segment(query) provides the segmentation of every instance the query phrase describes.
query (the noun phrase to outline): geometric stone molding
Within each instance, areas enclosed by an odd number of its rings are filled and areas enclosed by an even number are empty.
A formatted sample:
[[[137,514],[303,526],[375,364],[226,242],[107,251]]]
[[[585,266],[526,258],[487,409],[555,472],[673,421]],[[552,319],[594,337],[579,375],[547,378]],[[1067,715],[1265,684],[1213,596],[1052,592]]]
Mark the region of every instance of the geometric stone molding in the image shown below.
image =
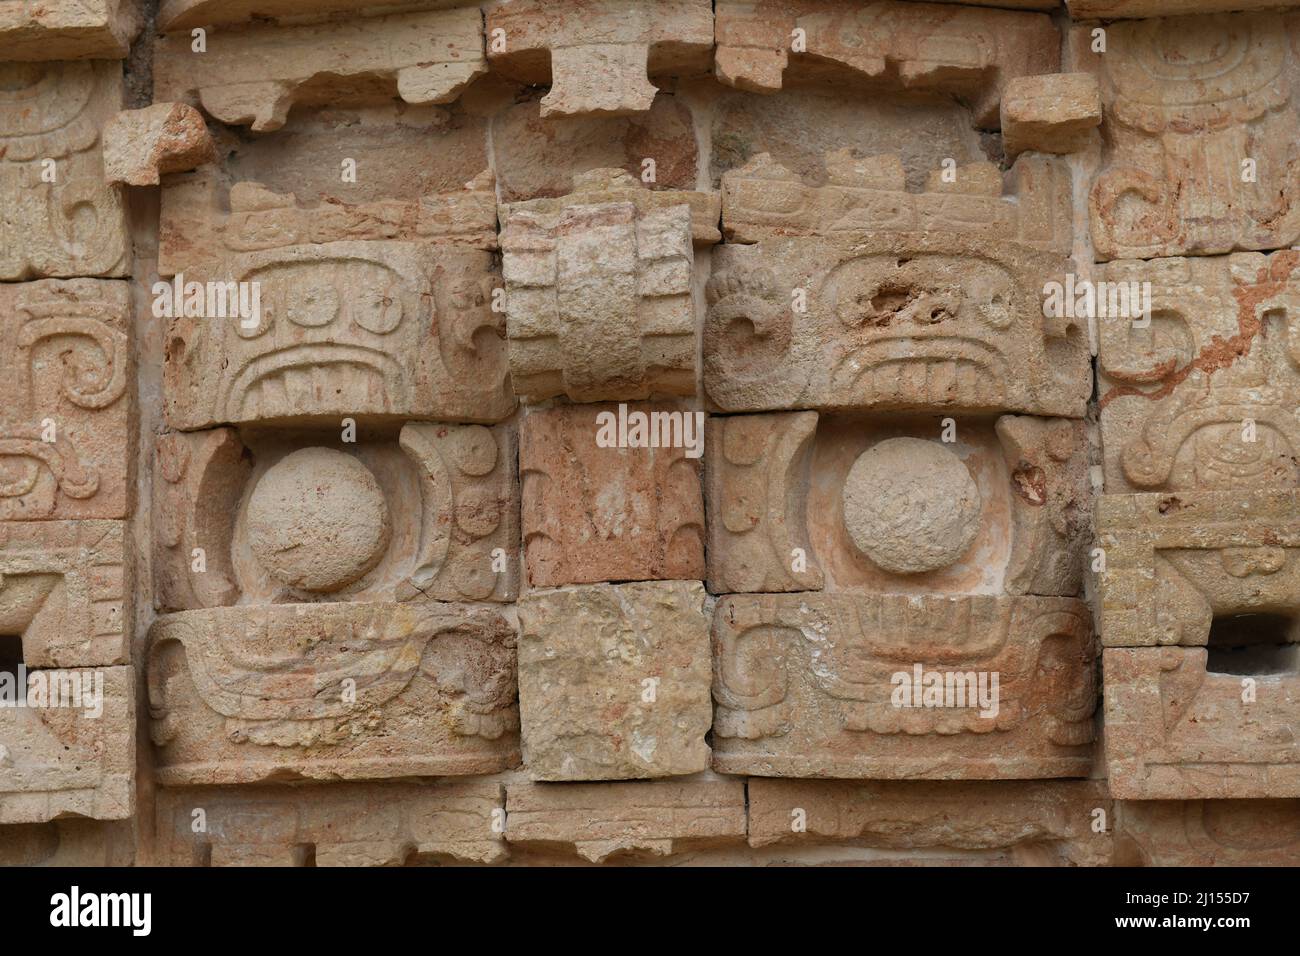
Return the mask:
[[[11,0],[0,5],[0,61],[69,60],[84,58],[121,59],[127,56],[131,42],[140,29],[141,23],[137,0],[54,0],[50,2],[32,3],[21,0]]]
[[[708,621],[703,609],[705,594],[700,582],[671,581],[621,584],[601,584],[531,592],[520,598],[519,694],[527,772],[533,781],[637,779],[686,775],[706,770],[710,752],[704,737],[711,723]]]
[[[1300,171],[1289,146],[1300,139],[1300,113],[1292,92],[1300,73],[1300,59],[1295,52],[1300,25],[1277,12],[1117,22],[1107,27],[1107,52],[1092,53],[1090,27],[1074,27],[1070,36],[1079,68],[1097,74],[1105,107],[1102,167],[1091,187],[1089,209],[1093,243],[1098,261],[1283,248],[1300,240]]]
[[[686,781],[648,781],[555,785],[515,782],[506,785],[507,824],[506,839],[513,845],[549,847],[569,844],[580,858],[598,864],[616,856],[666,856],[695,849],[743,842],[746,832],[745,782],[739,780],[705,779]]]
[[[705,390],[716,407],[728,412],[815,408],[990,414],[1004,412],[1082,418],[1092,386],[1087,338],[1079,321],[1044,317],[1040,292],[1046,279],[1069,267],[1060,257],[986,237],[933,232],[865,233],[849,238],[774,238],[752,245],[724,245],[713,250],[703,348]]]
[[[218,608],[161,616],[151,629],[147,665],[149,698],[157,760],[156,780],[164,786],[301,780],[376,779],[419,776],[457,776],[497,772],[518,765],[514,630],[497,611],[463,605],[415,602],[402,604],[348,604]]]
[[[135,391],[128,284],[79,278],[0,285],[0,457],[0,520],[36,520],[127,517],[134,497]]]
[[[106,125],[103,132],[105,177],[107,182],[123,182],[133,185],[159,185],[161,174],[187,171],[215,159],[214,144],[201,114],[191,106],[181,103],[157,103],[144,109],[121,111]]]
[[[33,670],[28,673],[27,706],[0,706],[0,824],[43,822],[66,816],[81,816],[101,820],[120,820],[133,816],[135,799],[136,736],[134,674],[130,665],[84,670]],[[14,672],[0,670],[0,683],[9,683],[5,694],[13,695]],[[33,698],[33,690],[45,687],[45,693]]]
[[[156,824],[158,864],[169,866],[402,866],[415,857],[458,863],[495,864],[507,856],[504,839],[494,827],[494,812],[504,809],[504,788],[495,779],[452,779],[417,783],[256,786],[159,790],[157,795]],[[202,810],[206,829],[198,834],[193,831],[196,810]]]
[[[1093,139],[1091,132],[1102,123],[1102,107],[1097,79],[1087,72],[1014,78],[1008,85],[1001,104],[1001,124],[1005,155],[1013,157],[1026,150],[1063,154],[1083,150]]]
[[[133,589],[131,553],[125,538],[125,523],[113,521],[0,522],[0,634],[19,636],[23,663],[30,669],[97,667],[127,663],[133,618]]]
[[[1042,156],[1024,156],[1004,175],[994,163],[978,162],[953,168],[954,181],[945,182],[943,169],[931,170],[924,191],[908,192],[903,161],[897,153],[859,156],[849,147],[825,153],[826,185],[813,186],[763,152],[753,157],[743,166],[721,175],[723,230],[729,243],[750,243],[787,236],[853,237],[865,232],[938,232],[975,234],[1067,256],[1072,246],[1071,172],[1061,159]]]
[[[214,118],[226,124],[249,125],[255,133],[281,129],[294,105],[388,100],[394,89],[406,104],[448,103],[487,68],[483,55],[482,16],[477,8],[411,12],[302,25],[251,25],[243,29],[219,31],[209,38],[205,52],[194,52],[189,32],[168,35],[157,41],[155,60],[155,100],[197,103]]]
[[[1211,672],[1213,650],[1199,647],[1107,648],[1103,651],[1107,774],[1114,797],[1137,800],[1160,800],[1300,797],[1300,753],[1295,736],[1300,725],[1300,676],[1296,672],[1300,644],[1290,644],[1290,672],[1244,676],[1240,667],[1227,674]]]
[[[1010,779],[1087,776],[1091,770],[1096,698],[1094,648],[1087,605],[1070,598],[922,597],[899,595],[858,596],[803,593],[787,595],[730,595],[720,598],[713,620],[714,682],[713,767],[717,772],[769,776],[935,779]]]
[[[1104,810],[1108,819],[1112,812],[1112,802],[1101,781],[1004,782],[982,781],[940,782],[903,781],[861,782],[780,780],[755,778],[748,781],[750,846],[845,843],[891,850],[944,852],[955,863],[976,853],[995,853],[1006,863],[1033,866],[1056,865],[1109,865],[1112,854],[1112,832],[1094,830],[1095,810]],[[797,830],[791,826],[798,809],[807,828]]]
[[[997,129],[999,101],[1006,83],[1014,77],[1058,72],[1060,35],[1049,17],[1035,13],[974,9],[961,5],[884,1],[844,5],[833,0],[786,0],[780,4],[717,0],[715,30],[716,35],[715,74],[721,82],[755,94],[781,91],[788,68],[792,77],[829,84],[871,87],[883,81],[895,88],[950,94],[971,103],[975,122],[984,129]],[[791,51],[796,29],[802,31],[805,50]]]
[[[121,276],[129,273],[130,251],[121,187],[105,185],[100,143],[100,129],[122,108],[122,65],[102,59],[42,63],[0,62],[0,196],[6,208],[0,220],[0,281],[76,276]]]
[[[290,602],[444,600],[513,600],[517,590],[518,496],[513,432],[508,428],[408,423],[397,438],[360,436],[357,443],[338,443],[335,435],[306,432],[250,433],[246,445],[234,429],[223,428],[194,433],[166,433],[158,439],[155,475],[155,604],[166,612],[239,604],[276,604]]]
[[[600,201],[608,185],[607,174],[631,182],[629,174],[599,170],[578,179],[564,206],[551,199],[505,205],[501,212],[510,368],[516,393],[533,402],[562,395],[579,402],[643,399],[655,394],[694,395],[697,345],[692,276],[693,256],[690,206],[656,206],[623,199]]]
[[[657,90],[648,77],[707,72],[713,47],[713,10],[708,0],[660,0],[651,6],[632,0],[516,0],[487,10],[488,59],[494,72],[527,85],[550,85],[550,90],[541,101],[541,117],[588,117],[629,115],[649,110]]]
[[[814,590],[917,594],[1028,594],[1074,596],[1081,592],[1084,546],[1091,525],[1083,422],[1004,415],[994,422],[954,420],[953,442],[942,442],[943,422],[931,419],[875,419],[801,412],[711,418],[706,464],[710,521],[709,580],[713,593]]]
[[[522,484],[523,539],[529,584],[536,587],[632,580],[690,580],[704,577],[704,513],[698,461],[688,458],[681,442],[664,441],[659,447],[599,447],[600,415],[618,415],[617,406],[571,405],[531,411],[522,418],[519,465]],[[693,411],[671,411],[669,406],[634,403],[626,405],[628,418],[640,412],[646,415],[675,414],[691,426],[693,443],[705,440]]]
[[[1116,830],[1116,864],[1126,866],[1300,866],[1300,800],[1207,800],[1203,801],[1144,801],[1119,803]]]
[[[1119,317],[1100,318],[1099,385],[1106,492],[1151,491],[1183,492],[1255,488],[1295,488],[1300,485],[1300,427],[1294,411],[1300,402],[1300,252],[1285,251],[1271,254],[1240,253],[1219,257],[1112,262],[1100,273],[1109,284],[1151,283],[1150,325]]]

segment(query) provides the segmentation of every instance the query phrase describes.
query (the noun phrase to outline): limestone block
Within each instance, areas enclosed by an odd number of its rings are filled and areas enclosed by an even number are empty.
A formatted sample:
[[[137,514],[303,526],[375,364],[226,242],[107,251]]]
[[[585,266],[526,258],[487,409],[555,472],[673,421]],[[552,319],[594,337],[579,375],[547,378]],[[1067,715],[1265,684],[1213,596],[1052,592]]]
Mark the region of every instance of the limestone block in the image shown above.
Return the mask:
[[[1045,157],[1024,157],[1004,176],[993,163],[979,162],[954,167],[948,174],[956,179],[945,183],[943,169],[931,170],[925,190],[909,193],[901,156],[890,154],[860,157],[847,147],[825,154],[826,185],[808,186],[802,176],[764,154],[753,157],[745,166],[722,175],[723,226],[728,241],[750,243],[781,236],[855,236],[865,232],[920,232],[969,233],[1067,255],[1072,246],[1071,176],[1062,161]]]
[[[129,290],[127,283],[82,279],[0,285],[0,462],[0,520],[37,520],[127,517],[134,498],[134,437],[136,429]]]
[[[711,418],[706,460],[709,525],[709,587],[714,593],[813,590],[908,594],[1030,594],[1072,596],[1081,592],[1084,549],[1090,531],[1086,441],[1082,422],[1004,415],[994,422],[952,419],[953,441],[943,441],[944,420],[906,419],[892,422],[803,412]]]
[[[0,61],[29,61],[72,60],[84,58],[121,59],[127,56],[131,42],[140,29],[141,19],[136,0],[45,0],[39,3],[28,0],[8,0],[0,4]]]
[[[1060,36],[1049,18],[1043,14],[888,0],[850,4],[827,0],[717,0],[715,28],[716,39],[715,74],[721,82],[752,93],[773,93],[782,89],[787,69],[802,79],[838,84],[848,81],[862,86],[883,82],[909,89],[952,94],[971,102],[977,124],[996,129],[999,99],[1008,79],[1058,71]],[[803,50],[793,50],[797,30],[801,31]]]
[[[159,185],[160,174],[187,171],[216,158],[213,143],[201,114],[185,103],[157,103],[147,108],[120,112],[105,127],[103,133],[105,178],[108,183],[122,182],[138,186]]]
[[[523,540],[529,583],[535,587],[627,580],[696,579],[704,577],[704,513],[698,461],[680,444],[669,446],[673,436],[670,422],[662,447],[599,447],[602,418],[618,420],[619,406],[586,404],[531,411],[522,421],[520,444]],[[624,405],[628,418],[641,413],[653,425],[654,415],[675,416],[685,438],[687,425],[696,442],[702,441],[702,414],[646,403]]]
[[[1292,93],[1300,66],[1295,52],[1300,24],[1278,12],[1228,15],[1115,22],[1107,27],[1107,53],[1092,53],[1090,27],[1077,26],[1070,37],[1078,67],[1097,74],[1106,114],[1102,166],[1091,187],[1089,213],[1093,243],[1098,261],[1283,248],[1300,240],[1300,171],[1289,146],[1300,138],[1300,117]]]
[[[1078,151],[1089,143],[1092,130],[1102,123],[1102,107],[1099,88],[1095,77],[1087,73],[1069,73],[1015,78],[1008,82],[1001,104],[1001,125],[1005,153],[1012,157],[1026,150],[1063,154]]]
[[[1295,0],[1066,0],[1070,16],[1073,20],[1096,19],[1113,20],[1252,10],[1293,7],[1298,5]]]
[[[1150,319],[1108,315],[1100,319],[1099,387],[1106,490],[1110,493],[1150,491],[1178,492],[1300,487],[1300,432],[1294,412],[1300,397],[1300,291],[1300,253],[1287,251],[1271,254],[1239,253],[1224,257],[1166,259],[1112,262],[1100,273],[1111,288],[1138,288],[1150,283]]]
[[[1296,728],[1300,726],[1300,676],[1296,672],[1300,643],[1290,643],[1281,662],[1254,658],[1239,649],[1220,656],[1213,647],[1106,648],[1103,654],[1104,671],[1107,772],[1112,793],[1121,799],[1156,800],[1300,797],[1300,750],[1296,745]],[[1250,640],[1259,631],[1244,624],[1240,639]]]
[[[1096,705],[1095,654],[1087,605],[1067,598],[973,596],[843,595],[807,593],[786,595],[731,595],[720,598],[713,620],[714,697],[713,766],[718,772],[764,776],[839,777],[890,779],[1000,779],[1087,776],[1092,765],[1093,713]]]
[[[534,781],[635,779],[687,775],[708,768],[709,748],[704,738],[710,727],[708,621],[703,611],[704,589],[697,581],[591,585],[528,593],[520,598],[519,691],[527,771]]]
[[[249,26],[243,29],[213,32],[203,52],[194,52],[189,32],[166,35],[157,41],[155,60],[155,98],[159,101],[182,101],[201,104],[205,111],[225,124],[248,125],[258,133],[282,128],[293,106],[342,101],[360,102],[390,100],[394,91],[407,104],[452,103],[472,80],[486,72],[481,14],[475,7],[445,10],[427,10],[309,24]]]
[[[0,281],[73,276],[123,276],[129,273],[130,250],[120,187],[105,184],[100,129],[122,108],[121,64],[106,60],[78,60],[37,63],[0,61],[0,198],[6,209],[0,220]]]
[[[26,673],[28,683],[25,697],[17,686],[17,670],[0,672],[0,682],[9,700],[18,699],[27,706],[0,706],[0,824],[42,822],[65,816],[81,816],[101,820],[122,820],[133,815],[135,796],[135,698],[133,669],[129,666],[73,670],[32,670]]]
[[[648,781],[590,784],[510,783],[507,787],[507,841],[528,846],[572,846],[579,857],[599,864],[624,853],[666,857],[688,849],[742,842],[746,832],[745,782],[715,778],[685,781]]]
[[[1099,614],[1103,643],[1106,647],[1148,647],[1158,645],[1229,648],[1260,641],[1285,658],[1290,630],[1288,620],[1300,604],[1300,492],[1246,490],[1171,494],[1105,495],[1098,499],[1096,523],[1106,565],[1100,581]],[[1234,619],[1254,624],[1258,634],[1255,642],[1234,640]]]
[[[68,817],[41,823],[13,824],[0,828],[0,867],[88,867],[131,866],[135,858],[132,824],[128,822],[92,820]]]
[[[694,395],[697,342],[692,281],[693,256],[690,207],[686,204],[660,205],[662,200],[631,201],[619,192],[637,187],[628,174],[603,170],[576,179],[574,192],[563,202],[539,200],[505,206],[502,213],[503,272],[506,286],[510,368],[515,391],[531,402],[564,395],[576,401],[643,399],[655,394]],[[638,191],[651,198],[666,194]]]
[[[658,0],[653,5],[631,0],[513,0],[487,10],[488,57],[494,71],[522,83],[552,87],[541,103],[541,117],[617,116],[648,111],[657,91],[649,76],[706,72],[713,45],[713,9],[708,0]]]
[[[518,764],[514,631],[498,612],[484,608],[429,602],[397,604],[311,604],[218,608],[161,616],[150,631],[147,669],[153,740],[157,747],[157,781],[164,786],[321,779],[348,780],[422,776],[457,776],[497,772]]]
[[[751,245],[726,244],[713,251],[703,338],[704,389],[718,409],[730,412],[810,408],[969,413],[1019,412],[1045,416],[1082,417],[1092,388],[1084,321],[1044,317],[1040,292],[1046,280],[1068,266],[1057,256],[983,236],[931,231],[860,234],[851,238],[774,238]]]
[[[156,832],[160,864],[174,866],[401,866],[415,855],[458,863],[497,863],[508,855],[501,832],[505,803],[503,786],[490,778],[382,784],[331,783],[317,785],[167,789],[157,793]],[[195,813],[201,811],[205,831],[194,833]]]
[[[518,585],[519,492],[514,468],[515,442],[511,429],[408,422],[397,437],[364,436],[356,443],[322,443],[319,434],[251,434],[246,445],[234,429],[165,434],[158,439],[154,478],[155,604],[165,611],[255,603],[434,600],[513,601]]]
[[[195,27],[238,25],[250,21],[295,21],[304,18],[346,11],[363,17],[378,7],[385,12],[411,7],[428,6],[447,7],[476,5],[470,0],[436,0],[432,5],[425,0],[161,0],[157,26],[164,32],[188,31]]]
[[[1295,866],[1300,863],[1300,800],[1206,800],[1202,801],[1156,801],[1120,802],[1116,831],[1116,864],[1127,866]]]
[[[23,662],[30,668],[95,667],[127,663],[133,615],[132,568],[124,523],[116,521],[49,521],[41,522],[0,522],[0,633],[19,637]]]
[[[754,847],[842,842],[894,850],[941,848],[958,851],[1007,850],[1011,862],[1023,865],[1109,865],[1112,854],[1112,803],[1101,781],[1014,782],[922,782],[918,781],[856,782],[754,779],[748,782],[750,844]],[[1104,813],[1105,827],[1099,832],[1095,827],[1098,809]]]

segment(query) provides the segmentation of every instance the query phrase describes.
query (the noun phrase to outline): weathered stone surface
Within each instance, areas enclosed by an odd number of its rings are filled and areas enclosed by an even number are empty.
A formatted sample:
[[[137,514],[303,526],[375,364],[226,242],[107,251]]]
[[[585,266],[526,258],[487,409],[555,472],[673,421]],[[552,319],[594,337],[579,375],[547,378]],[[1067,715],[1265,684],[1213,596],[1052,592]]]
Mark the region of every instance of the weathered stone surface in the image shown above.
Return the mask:
[[[1296,730],[1300,725],[1300,677],[1296,672],[1300,643],[1289,644],[1282,664],[1258,663],[1241,651],[1218,656],[1215,647],[1106,648],[1103,652],[1107,772],[1112,792],[1117,798],[1143,800],[1300,797],[1300,749],[1296,745]],[[1243,623],[1243,637],[1249,640],[1254,629]]]
[[[75,818],[63,818],[42,823],[12,824],[0,829],[0,867],[86,867],[131,866],[136,856],[131,823],[118,821],[106,822]]]
[[[1300,800],[1206,800],[1202,801],[1126,801],[1119,804],[1116,832],[1116,864],[1127,866],[1295,866],[1300,864]]]
[[[1293,0],[1066,0],[1070,16],[1073,20],[1094,19],[1127,19],[1206,13],[1213,13],[1291,7],[1299,5]]]
[[[538,587],[626,580],[694,579],[704,577],[704,514],[698,460],[689,458],[683,445],[656,447],[599,447],[602,420],[618,419],[619,405],[562,406],[529,412],[522,421],[520,443],[523,539],[529,584]],[[702,416],[665,405],[635,403],[624,406],[629,414],[676,416],[683,437],[688,426],[696,441],[703,440],[699,427]]]
[[[699,582],[670,582],[594,585],[528,593],[520,598],[519,689],[526,767],[532,780],[615,780],[687,775],[708,768],[709,750],[704,737],[710,726],[708,620],[703,610],[705,591]]]
[[[0,285],[0,467],[0,520],[34,520],[127,517],[132,505],[134,477],[135,391],[128,284],[80,278]]]
[[[482,608],[432,603],[284,605],[188,611],[159,618],[151,630],[147,666],[153,740],[157,746],[157,781],[163,785],[237,783],[302,779],[351,780],[417,776],[455,776],[496,772],[518,764],[514,631],[498,612]]]
[[[513,600],[518,584],[519,501],[513,431],[500,427],[407,423],[397,436],[366,436],[356,443],[321,443],[320,434],[250,435],[246,445],[233,428],[163,435],[158,439],[154,489],[155,602],[160,610],[184,610],[237,604],[334,601]]]
[[[186,171],[215,158],[213,142],[201,115],[196,109],[184,103],[157,103],[147,108],[120,112],[103,129],[105,182],[143,186],[160,184],[160,174]]]
[[[135,698],[133,669],[128,666],[73,670],[32,670],[28,675],[27,706],[0,706],[0,824],[42,822],[65,816],[82,816],[102,820],[123,820],[133,815],[135,799]],[[0,672],[8,696],[15,693],[13,672]]]
[[[157,27],[166,32],[187,31],[195,27],[238,25],[250,21],[295,21],[301,18],[346,11],[362,16],[377,8],[388,11],[412,7],[426,6],[448,7],[477,5],[470,0],[393,0],[161,0]]]
[[[1293,411],[1300,402],[1300,358],[1287,341],[1300,318],[1295,304],[1300,293],[1300,253],[1289,251],[1271,254],[1241,253],[1223,257],[1111,262],[1101,274],[1105,283],[1132,288],[1150,283],[1150,319],[1110,315],[1100,319],[1099,388],[1106,488],[1109,493],[1147,491],[1183,492],[1255,488],[1294,488],[1300,485],[1300,431]]]
[[[750,92],[773,93],[782,89],[787,68],[799,77],[831,83],[886,84],[959,96],[972,102],[976,121],[984,127],[997,127],[999,98],[1007,81],[1017,76],[1056,72],[1059,67],[1059,34],[1049,18],[1040,14],[978,9],[948,4],[874,2],[846,5],[830,0],[720,0],[716,4],[715,74],[722,82]],[[803,50],[792,50],[797,30],[802,31]]]
[[[581,784],[510,783],[506,790],[507,820],[506,839],[511,843],[538,847],[569,846],[582,858],[598,864],[613,858],[622,863],[628,855],[670,856],[683,850],[743,841],[746,833],[746,802],[744,781],[708,778],[696,780]]]
[[[650,6],[633,0],[514,0],[487,10],[488,58],[495,72],[527,84],[548,84],[552,87],[541,103],[541,116],[619,116],[649,110],[657,90],[648,77],[671,73],[675,75],[707,71],[713,44],[713,10],[708,0],[662,0]]]
[[[505,797],[503,785],[491,778],[414,783],[317,785],[176,789],[160,791],[155,809],[159,864],[174,866],[400,866],[416,856],[459,863],[496,863],[508,856],[503,836]],[[201,812],[205,830],[195,833],[195,814]]]
[[[1101,782],[854,782],[753,779],[748,781],[749,843],[756,847],[778,844],[844,842],[896,850],[939,848],[964,852],[998,850],[1007,852],[1011,862],[1027,865],[1107,865],[1112,857],[1111,800]]]
[[[922,597],[899,595],[854,596],[804,593],[793,595],[729,595],[720,599],[713,619],[714,683],[713,767],[720,772],[763,776],[852,777],[887,779],[994,779],[1087,776],[1091,768],[1096,698],[1094,647],[1086,604],[1066,598]],[[937,698],[927,680],[942,680]]]
[[[1093,243],[1098,260],[1283,248],[1300,240],[1300,166],[1294,163],[1290,145],[1300,139],[1300,115],[1291,93],[1300,68],[1295,51],[1300,25],[1279,13],[1246,14],[1117,22],[1107,28],[1107,53],[1092,53],[1089,27],[1076,27],[1071,38],[1077,65],[1098,75],[1106,113],[1103,164],[1091,187],[1089,210]]]
[[[155,63],[155,99],[200,103],[205,111],[225,124],[250,125],[255,132],[282,128],[293,105],[387,100],[395,94],[411,104],[446,103],[455,100],[470,82],[485,72],[481,15],[476,8],[408,12],[317,24],[261,25],[214,33],[203,52],[194,52],[189,32],[168,35],[157,41]]]
[[[943,169],[932,171],[923,192],[908,192],[902,158],[892,154],[862,157],[844,148],[825,155],[826,185],[808,186],[801,175],[761,154],[752,158],[747,165],[722,175],[723,227],[729,242],[750,243],[781,236],[818,236],[849,237],[871,232],[930,232],[988,234],[1037,249],[1067,255],[1072,245],[1070,172],[1060,161],[1043,157],[1025,157],[1007,173],[1005,190],[1002,173],[990,162],[978,162],[951,169],[952,182],[945,182]]]
[[[23,662],[30,668],[93,667],[127,663],[128,659],[133,600],[132,561],[123,523],[115,521],[0,522],[0,633],[20,638]]]
[[[706,464],[709,529],[709,586],[714,593],[818,589],[911,594],[954,593],[1076,595],[1081,590],[1083,548],[1090,526],[1083,423],[1005,415],[995,422],[953,421],[953,442],[943,442],[944,422],[925,418],[891,423],[804,412],[711,419]]]
[[[703,349],[705,391],[719,409],[732,412],[806,408],[894,411],[1013,412],[1082,418],[1091,386],[1086,335],[1078,320],[1044,318],[1040,293],[1045,279],[1063,268],[1060,258],[1015,244],[991,242],[988,237],[931,231],[922,233],[863,233],[850,238],[778,238],[751,245],[724,245],[713,251]]]
[[[0,195],[7,209],[0,219],[0,281],[72,276],[122,276],[129,272],[130,251],[120,187],[105,185],[100,130],[122,107],[121,64],[103,59],[39,63],[0,62]]]
[[[140,29],[141,19],[136,0],[48,0],[41,2],[26,0],[8,0],[0,4],[0,61],[30,61],[73,60],[82,58],[121,59],[127,55],[131,41]]]
[[[1001,102],[1001,125],[1005,153],[1014,156],[1026,150],[1063,154],[1081,150],[1091,139],[1091,131],[1102,123],[1102,106],[1097,79],[1087,72],[1012,78],[1008,83]]]
[[[574,192],[563,201],[537,200],[503,207],[501,240],[506,288],[510,368],[515,391],[531,402],[562,395],[578,401],[642,399],[654,394],[694,395],[697,345],[692,278],[692,218],[690,205],[663,203],[664,193],[639,192],[647,198],[637,203],[626,196],[637,184],[625,172],[601,170],[577,178]]]

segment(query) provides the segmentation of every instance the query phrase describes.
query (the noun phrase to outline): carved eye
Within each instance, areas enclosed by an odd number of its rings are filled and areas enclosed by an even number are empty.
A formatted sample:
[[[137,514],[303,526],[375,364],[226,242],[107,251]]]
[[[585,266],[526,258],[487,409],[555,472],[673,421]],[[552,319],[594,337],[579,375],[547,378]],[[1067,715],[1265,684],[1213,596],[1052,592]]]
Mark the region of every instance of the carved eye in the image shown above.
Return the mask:
[[[283,295],[284,317],[294,324],[305,327],[317,327],[327,325],[336,319],[341,309],[341,297],[338,289],[333,284],[322,284],[310,285],[305,283],[294,288],[285,289]]]
[[[403,316],[403,306],[400,291],[394,283],[372,282],[367,283],[350,295],[352,306],[352,318],[360,327],[376,334],[386,334],[396,329],[401,323]]]

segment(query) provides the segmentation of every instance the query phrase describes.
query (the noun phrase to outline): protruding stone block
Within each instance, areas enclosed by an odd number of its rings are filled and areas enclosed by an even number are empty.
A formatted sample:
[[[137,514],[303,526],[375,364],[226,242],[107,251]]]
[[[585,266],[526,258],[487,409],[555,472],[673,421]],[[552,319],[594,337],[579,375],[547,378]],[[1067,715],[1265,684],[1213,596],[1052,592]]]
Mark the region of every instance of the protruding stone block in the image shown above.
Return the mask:
[[[116,60],[127,57],[131,42],[140,29],[141,21],[137,0],[8,0],[0,4],[0,61],[44,61],[88,58]]]
[[[696,579],[704,577],[704,516],[698,457],[687,457],[704,442],[703,413],[644,403],[625,405],[562,406],[529,412],[522,421],[520,447],[524,549],[529,582],[535,587],[628,580]],[[620,421],[628,421],[627,432],[639,417],[646,419],[646,443],[623,448],[617,444]],[[613,445],[600,442],[607,435],[615,437]]]
[[[1087,72],[1013,78],[1008,84],[1001,103],[1001,124],[1005,154],[1013,157],[1027,149],[1062,155],[1080,150],[1090,141],[1091,133],[1102,122],[1102,104],[1096,78]]]
[[[346,780],[485,774],[511,768],[518,763],[514,630],[498,612],[482,608],[429,602],[398,604],[279,605],[190,611],[159,618],[151,630],[147,667],[153,738],[158,748],[157,780],[162,786],[320,779]]]
[[[107,182],[144,186],[160,184],[160,174],[187,171],[215,158],[213,142],[201,115],[195,108],[183,103],[157,103],[145,109],[122,111],[107,124],[103,133],[105,178]]]
[[[703,611],[704,589],[698,582],[672,582],[593,585],[527,593],[518,602],[521,630],[519,650],[520,704],[527,769],[533,780],[566,781],[634,779],[688,775],[708,768],[709,748],[704,738],[710,726],[708,620]]]

